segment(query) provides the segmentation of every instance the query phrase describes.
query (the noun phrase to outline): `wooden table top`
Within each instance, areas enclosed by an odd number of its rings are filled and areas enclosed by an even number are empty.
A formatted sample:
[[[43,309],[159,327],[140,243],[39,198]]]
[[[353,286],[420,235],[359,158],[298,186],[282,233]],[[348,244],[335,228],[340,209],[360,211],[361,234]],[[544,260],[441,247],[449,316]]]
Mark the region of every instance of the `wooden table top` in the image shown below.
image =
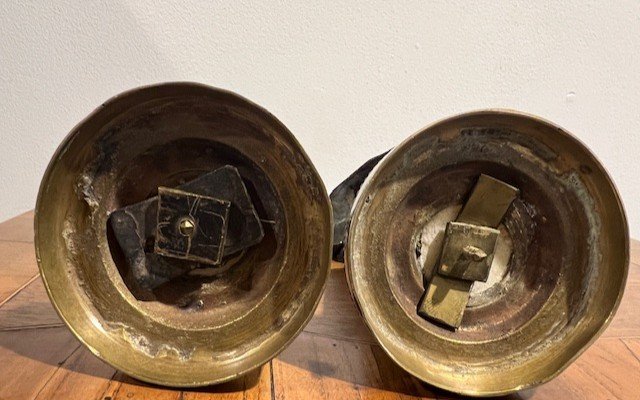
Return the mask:
[[[312,320],[301,335],[279,356],[257,371],[230,383],[193,390],[171,389],[145,384],[118,372],[95,357],[77,341],[59,318],[50,304],[39,276],[33,248],[32,213],[27,213],[0,224],[0,399],[94,399],[98,400],[173,399],[177,400],[214,399],[406,399],[425,398],[429,399],[456,398],[456,396],[420,382],[403,371],[379,347],[359,315],[349,294],[342,264],[333,264],[325,294]],[[524,391],[508,397],[514,399],[640,399],[640,242],[632,241],[630,273],[624,298],[613,322],[596,343],[556,379],[537,388]]]

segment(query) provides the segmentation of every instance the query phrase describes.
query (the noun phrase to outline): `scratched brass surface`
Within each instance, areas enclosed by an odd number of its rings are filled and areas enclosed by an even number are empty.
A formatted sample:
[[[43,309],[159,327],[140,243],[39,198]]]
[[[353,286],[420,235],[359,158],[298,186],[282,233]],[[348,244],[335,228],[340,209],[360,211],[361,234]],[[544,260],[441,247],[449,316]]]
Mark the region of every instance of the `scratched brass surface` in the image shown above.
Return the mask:
[[[47,169],[40,188],[35,215],[35,242],[38,264],[49,295],[58,313],[77,337],[100,358],[128,374],[145,381],[172,386],[200,386],[229,380],[265,363],[288,345],[311,318],[328,276],[332,238],[331,211],[326,191],[316,170],[292,134],[270,113],[236,94],[202,85],[189,83],[170,83],[134,89],[107,101],[72,130],[56,152]],[[156,195],[158,186],[173,187],[224,165],[234,165],[241,174],[266,230],[263,241],[224,262],[228,263],[211,276],[198,270],[148,291],[135,286],[107,225],[109,212]]]
[[[540,384],[554,377],[571,363],[607,326],[621,298],[628,270],[629,246],[627,221],[618,193],[603,167],[583,144],[563,129],[539,118],[511,111],[487,110],[460,115],[438,122],[415,134],[391,151],[372,172],[359,193],[353,211],[345,258],[350,287],[368,325],[383,348],[404,369],[424,381],[454,392],[479,396],[504,394]],[[456,331],[424,319],[416,313],[416,308],[437,263],[446,224],[456,218],[477,178],[481,172],[518,188],[520,192],[499,226],[500,234],[488,280],[474,283],[460,327]]]
[[[459,328],[468,303],[469,293],[474,284],[461,284],[459,280],[487,282],[500,232],[497,228],[518,193],[518,189],[487,175],[481,174],[455,222],[448,222],[438,268],[434,268],[435,273],[432,277],[418,308],[418,314],[426,318],[431,318],[455,329]],[[432,267],[426,264],[423,269]],[[449,271],[450,266],[453,270]]]

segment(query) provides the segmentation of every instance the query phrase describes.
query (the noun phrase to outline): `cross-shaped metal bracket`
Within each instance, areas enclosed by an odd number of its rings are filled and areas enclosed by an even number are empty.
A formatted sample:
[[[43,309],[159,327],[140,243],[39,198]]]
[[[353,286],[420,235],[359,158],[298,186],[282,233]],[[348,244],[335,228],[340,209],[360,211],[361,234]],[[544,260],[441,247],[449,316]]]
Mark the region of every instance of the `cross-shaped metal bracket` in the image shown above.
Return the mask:
[[[488,278],[499,233],[497,228],[511,204],[519,193],[518,189],[492,177],[482,174],[457,219],[447,225],[443,248],[438,266],[418,307],[418,314],[425,318],[437,321],[453,328],[459,328],[468,301],[471,288],[475,281],[485,282]]]

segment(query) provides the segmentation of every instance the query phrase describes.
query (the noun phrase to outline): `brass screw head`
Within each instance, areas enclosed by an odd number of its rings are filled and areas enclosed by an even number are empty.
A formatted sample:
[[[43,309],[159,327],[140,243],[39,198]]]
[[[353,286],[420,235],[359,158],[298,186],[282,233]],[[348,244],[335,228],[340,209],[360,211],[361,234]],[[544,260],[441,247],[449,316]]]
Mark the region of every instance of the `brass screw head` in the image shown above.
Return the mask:
[[[191,237],[194,234],[195,230],[195,221],[190,217],[183,217],[179,222],[178,226],[179,230],[182,235]]]

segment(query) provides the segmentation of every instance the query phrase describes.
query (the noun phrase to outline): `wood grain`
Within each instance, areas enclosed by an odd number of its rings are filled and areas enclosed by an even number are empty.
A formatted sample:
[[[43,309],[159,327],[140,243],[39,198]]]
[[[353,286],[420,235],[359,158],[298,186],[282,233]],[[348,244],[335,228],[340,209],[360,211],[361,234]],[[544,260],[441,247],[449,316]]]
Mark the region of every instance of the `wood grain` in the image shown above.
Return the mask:
[[[431,388],[412,377],[395,365],[377,345],[336,339],[303,332],[282,354],[273,361],[275,395],[276,399],[320,398],[325,399],[353,398],[408,399],[423,398],[432,399],[436,398]]]
[[[79,346],[68,359],[63,362],[36,397],[36,399],[99,399],[109,386],[110,381],[116,372],[113,368],[109,366],[97,358],[87,349],[83,346]]]
[[[594,345],[589,348],[587,352],[576,361],[575,365],[584,371],[592,378],[593,382],[608,392],[610,398],[616,398],[620,399],[630,395],[638,390],[638,385],[640,381],[640,362],[629,349],[622,340],[618,339],[609,338],[597,341]],[[626,379],[620,379],[623,375]]]
[[[0,332],[0,399],[33,399],[45,387],[59,367],[80,345],[65,326],[56,328],[9,331]]]
[[[271,399],[272,382],[271,379],[271,363],[267,363],[263,367],[251,372],[245,376],[230,382],[218,385],[202,388],[192,389],[183,391],[183,395],[182,400],[264,400]]]
[[[0,331],[13,329],[41,327],[62,326],[63,323],[54,309],[47,295],[42,280],[38,277],[30,283],[11,298],[0,309]]]
[[[333,263],[329,278],[323,295],[316,310],[313,318],[305,328],[306,332],[318,334],[341,339],[356,340],[371,343],[376,343],[375,339],[362,318],[353,299],[350,294],[343,265],[338,263]]]
[[[622,341],[626,346],[632,353],[637,360],[640,361],[640,339],[622,339]]]
[[[36,276],[38,269],[35,258],[35,251],[32,243],[12,242],[4,242],[0,241],[0,304],[4,303],[10,296]]]
[[[0,241],[7,241],[20,242],[33,243],[34,239],[33,217],[34,215],[33,211],[29,211],[0,224]]]
[[[607,338],[623,338],[640,337],[640,267],[631,263],[627,283],[623,297],[618,310],[608,329],[603,333],[602,337]]]
[[[104,398],[108,398],[112,400],[121,400],[125,399],[130,400],[145,400],[149,399],[162,400],[179,400],[181,396],[181,390],[167,390],[166,388],[152,385],[141,382],[127,376],[119,372],[114,380],[115,385],[110,385],[107,392],[104,393]]]
[[[31,215],[23,215],[0,225],[0,399],[94,399],[98,400],[139,399],[201,400],[326,399],[459,399],[456,395],[432,387],[417,380],[395,364],[376,342],[359,313],[349,292],[342,264],[333,263],[325,293],[311,322],[283,353],[262,368],[226,384],[187,390],[160,387],[143,383],[118,372],[94,356],[78,342],[60,320],[50,304],[41,280],[37,276],[33,245],[29,243]],[[632,263],[625,293],[617,314],[601,338],[557,378],[536,388],[513,394],[505,399],[640,399],[640,266],[640,242],[632,241]]]

